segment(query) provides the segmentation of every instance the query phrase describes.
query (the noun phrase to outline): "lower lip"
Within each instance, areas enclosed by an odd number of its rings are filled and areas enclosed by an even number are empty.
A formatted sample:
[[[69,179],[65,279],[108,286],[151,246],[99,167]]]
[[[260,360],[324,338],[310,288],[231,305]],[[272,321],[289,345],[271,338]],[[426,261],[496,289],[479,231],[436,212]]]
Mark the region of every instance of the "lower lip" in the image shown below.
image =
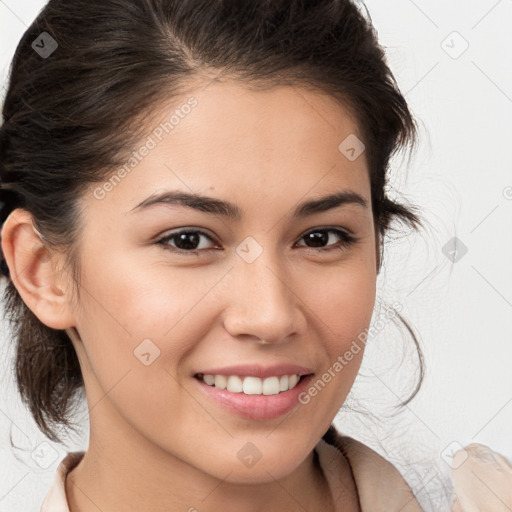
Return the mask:
[[[224,408],[238,415],[249,419],[258,420],[263,420],[277,418],[288,412],[300,403],[298,397],[307,387],[314,374],[309,374],[301,379],[293,389],[273,395],[250,395],[242,393],[235,393],[208,385],[202,380],[195,377],[193,378],[204,392]]]

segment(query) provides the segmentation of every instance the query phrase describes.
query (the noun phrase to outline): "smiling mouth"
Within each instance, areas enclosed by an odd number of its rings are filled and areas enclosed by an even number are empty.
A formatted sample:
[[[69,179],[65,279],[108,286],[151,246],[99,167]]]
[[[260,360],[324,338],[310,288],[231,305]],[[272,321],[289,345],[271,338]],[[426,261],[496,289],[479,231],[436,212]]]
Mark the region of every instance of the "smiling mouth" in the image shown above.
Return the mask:
[[[263,379],[255,376],[221,375],[219,374],[215,375],[198,373],[193,376],[209,386],[222,390],[226,390],[233,393],[239,393],[249,395],[277,395],[293,389],[307,375],[290,374],[279,376],[271,376]]]

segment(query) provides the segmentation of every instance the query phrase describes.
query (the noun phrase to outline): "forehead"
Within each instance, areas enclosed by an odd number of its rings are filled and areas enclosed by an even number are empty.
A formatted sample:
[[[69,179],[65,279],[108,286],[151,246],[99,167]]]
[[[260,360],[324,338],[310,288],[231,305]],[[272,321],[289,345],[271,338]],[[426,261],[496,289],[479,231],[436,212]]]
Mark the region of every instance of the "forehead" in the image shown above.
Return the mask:
[[[288,143],[300,153],[307,151],[308,147],[303,147],[301,143],[310,142],[319,150],[323,139],[326,149],[351,134],[363,139],[356,121],[348,107],[324,92],[310,90],[295,86],[284,86],[261,89],[250,88],[228,82],[214,82],[182,99],[182,102],[193,96],[197,101],[197,107],[181,121],[189,128],[189,135],[210,147],[231,149],[226,156],[239,147],[252,147],[262,152],[280,148],[279,154],[286,154],[288,148],[283,144]],[[155,118],[166,118],[165,109]],[[194,140],[188,140],[190,146]]]
[[[168,189],[200,192],[238,199],[246,203],[260,204],[274,197],[279,200],[284,194],[297,200],[309,192],[314,195],[349,187],[363,193],[368,189],[368,176],[364,151],[357,159],[348,158],[343,149],[344,140],[362,140],[358,126],[348,109],[327,94],[291,86],[275,87],[262,90],[252,90],[237,84],[213,82],[170,102],[157,105],[145,125],[142,138],[134,150],[144,154],[124,175],[109,191],[107,203],[118,201],[119,209],[127,212],[151,193]]]

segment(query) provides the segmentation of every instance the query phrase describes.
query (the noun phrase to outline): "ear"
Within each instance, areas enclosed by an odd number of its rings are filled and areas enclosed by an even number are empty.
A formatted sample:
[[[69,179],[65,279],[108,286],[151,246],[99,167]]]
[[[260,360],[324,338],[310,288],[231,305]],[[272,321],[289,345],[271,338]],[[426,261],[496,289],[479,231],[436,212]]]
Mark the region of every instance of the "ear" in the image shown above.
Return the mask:
[[[56,271],[63,266],[57,264],[63,260],[63,255],[59,253],[52,253],[42,240],[40,235],[34,226],[31,214],[26,210],[18,208],[11,212],[4,223],[1,233],[1,245],[9,271],[11,280],[25,303],[44,325],[56,329],[65,329],[75,325],[75,320],[70,303],[71,277],[65,270]],[[64,290],[70,290],[67,294]]]

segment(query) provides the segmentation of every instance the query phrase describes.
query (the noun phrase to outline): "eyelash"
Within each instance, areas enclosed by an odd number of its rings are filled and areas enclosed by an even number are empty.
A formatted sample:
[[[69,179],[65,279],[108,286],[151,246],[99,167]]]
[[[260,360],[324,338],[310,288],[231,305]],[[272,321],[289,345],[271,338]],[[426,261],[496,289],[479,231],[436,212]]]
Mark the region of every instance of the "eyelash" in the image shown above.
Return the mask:
[[[342,230],[334,228],[316,228],[305,233],[299,240],[313,233],[322,232],[334,232],[341,239],[339,243],[325,247],[315,248],[316,247],[301,246],[307,249],[319,252],[327,252],[338,249],[341,250],[350,246],[358,242],[359,239]],[[155,242],[158,245],[162,245],[164,250],[168,250],[174,253],[190,255],[199,255],[200,252],[210,252],[218,249],[199,249],[185,250],[176,248],[168,245],[167,242],[182,234],[198,234],[203,236],[215,243],[218,243],[211,236],[200,230],[192,229],[183,229],[183,230],[166,235]]]

